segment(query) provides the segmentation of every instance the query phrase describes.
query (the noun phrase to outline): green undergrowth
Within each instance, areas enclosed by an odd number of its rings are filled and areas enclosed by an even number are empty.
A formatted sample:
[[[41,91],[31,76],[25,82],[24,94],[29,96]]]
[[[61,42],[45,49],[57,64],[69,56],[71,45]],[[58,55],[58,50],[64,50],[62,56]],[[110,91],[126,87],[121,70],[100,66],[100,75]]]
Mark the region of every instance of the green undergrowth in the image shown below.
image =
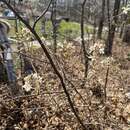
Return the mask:
[[[63,20],[62,21],[59,26],[57,33],[58,37],[58,40],[62,40],[70,38],[73,39],[80,36],[80,24],[75,22],[67,22]],[[46,34],[43,35],[41,31],[41,21],[39,21],[35,28],[38,33],[38,34],[41,38],[43,36],[48,39],[52,39],[52,26],[51,21],[46,22],[46,28],[45,26]],[[15,24],[15,20],[7,20],[7,22],[9,22],[11,26],[11,31],[10,29],[9,36],[11,37],[15,37],[16,35],[15,26],[16,26]],[[86,35],[88,33],[93,33],[93,27],[89,25],[85,25],[85,31]],[[23,23],[22,23],[18,21],[18,33],[21,33],[21,28],[25,27],[24,26]],[[31,20],[30,24],[33,25],[33,23]]]

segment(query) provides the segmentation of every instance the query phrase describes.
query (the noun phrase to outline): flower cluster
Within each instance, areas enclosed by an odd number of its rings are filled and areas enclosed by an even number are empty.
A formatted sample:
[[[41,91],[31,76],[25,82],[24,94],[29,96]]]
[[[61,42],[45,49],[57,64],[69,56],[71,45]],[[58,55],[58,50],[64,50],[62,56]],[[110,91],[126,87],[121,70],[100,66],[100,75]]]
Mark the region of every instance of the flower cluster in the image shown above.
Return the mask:
[[[23,88],[25,92],[28,92],[26,93],[33,91],[31,90],[35,90],[36,94],[38,94],[40,89],[40,85],[42,81],[42,78],[36,73],[29,75],[24,78],[24,80],[25,84],[21,87]]]
[[[104,54],[104,44],[98,43],[99,42],[95,43],[92,47],[91,45],[89,49],[90,53],[103,54]]]

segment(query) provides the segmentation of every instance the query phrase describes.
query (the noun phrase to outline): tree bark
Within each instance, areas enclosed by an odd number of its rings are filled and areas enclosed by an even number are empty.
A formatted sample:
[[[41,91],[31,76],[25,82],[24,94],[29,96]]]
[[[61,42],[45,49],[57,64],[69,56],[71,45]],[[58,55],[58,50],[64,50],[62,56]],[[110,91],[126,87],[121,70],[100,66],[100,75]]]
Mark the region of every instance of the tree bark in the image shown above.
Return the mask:
[[[52,13],[51,20],[53,28],[53,45],[54,53],[56,53],[57,49],[57,31],[56,18],[56,0],[53,0],[52,3]]]
[[[102,32],[104,24],[105,14],[105,0],[102,0],[102,8],[101,17],[99,23],[98,31],[97,38],[100,39],[102,38]]]
[[[105,50],[105,55],[109,56],[112,55],[112,51],[113,43],[115,35],[116,26],[118,23],[118,17],[117,16],[119,12],[120,6],[120,4],[121,0],[115,0],[114,7],[113,17],[113,21],[111,21],[111,24],[109,23],[110,24],[108,36],[106,41]]]
[[[85,45],[84,34],[84,10],[86,2],[86,0],[84,0],[83,4],[82,5],[81,18],[81,38],[82,46],[84,57],[85,64],[84,62],[85,66],[85,70],[84,77],[86,78],[87,77],[88,69],[88,60],[87,53]]]
[[[125,25],[126,25],[126,23],[128,16],[127,14],[124,14],[121,19],[122,23],[120,31],[120,38],[122,38],[123,33]],[[127,6],[128,2],[128,0],[123,0],[122,6]]]

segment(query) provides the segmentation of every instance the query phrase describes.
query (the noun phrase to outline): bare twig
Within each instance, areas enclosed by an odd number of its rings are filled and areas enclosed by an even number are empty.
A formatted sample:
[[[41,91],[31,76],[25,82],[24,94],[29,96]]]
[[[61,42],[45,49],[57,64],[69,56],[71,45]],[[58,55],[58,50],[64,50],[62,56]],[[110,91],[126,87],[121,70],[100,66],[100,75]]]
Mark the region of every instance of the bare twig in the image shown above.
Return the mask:
[[[51,5],[53,0],[50,0],[50,1],[47,7],[42,13],[35,21],[33,27],[34,30],[36,26],[36,25],[40,19],[44,16],[49,9]]]
[[[85,70],[84,77],[86,78],[87,77],[88,69],[88,64],[89,66],[88,62],[88,58],[86,49],[85,45],[84,34],[84,12],[86,1],[87,0],[84,0],[82,4],[82,8],[81,19],[81,39],[83,52],[84,56],[85,64]]]
[[[109,66],[108,66],[106,74],[105,82],[104,89],[104,108],[105,106],[104,111],[104,121],[106,119],[106,115],[107,115],[106,111],[106,107],[107,95],[107,86],[109,73]]]
[[[104,89],[104,99],[106,103],[107,94],[106,92],[107,90],[106,91],[107,88],[108,78],[109,72],[109,68],[108,66],[107,70],[105,82]]]

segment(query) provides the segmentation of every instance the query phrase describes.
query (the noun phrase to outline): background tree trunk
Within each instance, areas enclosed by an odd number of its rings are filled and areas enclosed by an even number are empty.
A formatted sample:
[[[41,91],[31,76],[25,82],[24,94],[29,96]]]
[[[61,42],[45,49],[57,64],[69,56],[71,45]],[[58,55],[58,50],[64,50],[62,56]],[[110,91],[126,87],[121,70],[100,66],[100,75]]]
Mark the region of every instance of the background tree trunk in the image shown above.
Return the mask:
[[[0,83],[8,82],[8,80],[6,70],[2,61],[2,59],[0,59]]]
[[[105,10],[105,0],[102,0],[102,8],[101,17],[99,23],[98,31],[97,38],[100,39],[102,38],[102,32],[104,24]]]
[[[123,41],[124,42],[128,43],[130,46],[130,24],[126,25],[128,26],[125,26],[124,32]]]
[[[57,33],[56,20],[56,0],[53,0],[52,5],[52,14],[51,18],[53,29],[53,43],[54,53],[56,53],[57,47]]]
[[[107,56],[112,55],[112,50],[113,42],[115,34],[116,27],[118,23],[118,16],[117,16],[119,12],[120,6],[120,4],[121,0],[115,0],[114,7],[113,17],[113,21],[111,21],[111,26],[110,24],[108,36],[106,42],[105,49],[105,53]]]
[[[127,21],[128,16],[129,15],[125,14],[123,15],[122,15],[121,19],[122,23],[120,29],[120,38],[122,38],[124,29]],[[127,6],[128,2],[128,0],[123,0],[122,2],[122,6],[125,7]]]

